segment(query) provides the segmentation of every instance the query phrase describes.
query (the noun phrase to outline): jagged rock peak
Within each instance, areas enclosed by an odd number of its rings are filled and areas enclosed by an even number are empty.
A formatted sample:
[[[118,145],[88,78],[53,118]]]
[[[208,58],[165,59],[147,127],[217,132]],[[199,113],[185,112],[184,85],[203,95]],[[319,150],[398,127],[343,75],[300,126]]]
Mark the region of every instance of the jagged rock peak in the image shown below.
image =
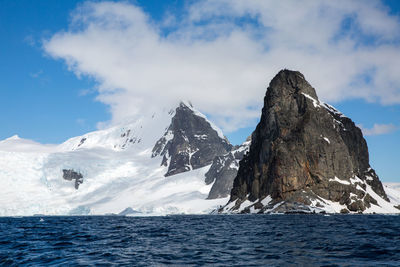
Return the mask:
[[[362,212],[374,205],[389,201],[379,179],[374,170],[370,168],[368,149],[360,129],[349,119],[332,107],[319,101],[314,88],[308,83],[300,72],[287,70],[281,70],[272,80],[267,90],[265,98],[260,121],[253,133],[249,152],[240,162],[240,166],[231,193],[231,199],[226,209],[248,211],[252,208],[260,212],[266,212],[279,203],[287,203],[280,209],[310,206],[327,207],[334,203],[341,207],[342,212]],[[246,200],[254,204],[243,209],[242,205]]]
[[[152,151],[152,157],[162,156],[162,160],[161,164],[169,168],[165,176],[168,176],[203,167],[211,164],[215,156],[221,155],[225,154],[231,150],[232,146],[227,139],[223,136],[222,131],[215,126],[202,114],[198,111],[194,109],[191,103],[180,102],[172,119],[170,125],[166,130],[165,134],[157,141]]]
[[[210,199],[222,198],[229,197],[233,184],[234,178],[236,177],[239,166],[240,161],[248,151],[251,143],[251,134],[242,145],[238,145],[233,147],[231,151],[224,155],[218,156],[215,157],[211,166],[207,173],[205,175],[205,181],[207,185],[213,183],[207,198]]]
[[[270,96],[271,100],[277,97],[287,97],[291,95],[296,94],[302,93],[307,95],[317,100],[318,98],[315,90],[306,80],[303,74],[297,71],[293,71],[285,69],[279,72],[272,80],[269,86],[270,90]]]

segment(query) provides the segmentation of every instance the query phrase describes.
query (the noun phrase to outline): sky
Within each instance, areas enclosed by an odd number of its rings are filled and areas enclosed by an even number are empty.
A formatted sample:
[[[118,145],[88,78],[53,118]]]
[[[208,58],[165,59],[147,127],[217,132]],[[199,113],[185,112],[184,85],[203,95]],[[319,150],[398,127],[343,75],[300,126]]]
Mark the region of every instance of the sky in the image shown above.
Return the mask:
[[[180,100],[189,100],[221,128],[233,144],[242,143],[255,127],[259,119],[264,95],[269,82],[280,69],[286,68],[301,71],[316,90],[320,99],[333,105],[356,122],[363,131],[369,146],[371,163],[383,181],[400,181],[400,175],[397,167],[400,157],[400,7],[399,1],[243,1],[238,0],[202,1],[90,1],[66,0],[60,1],[28,0],[8,1],[0,1],[0,122],[0,140],[15,135],[43,143],[60,143],[71,137],[131,120],[162,106],[170,107]]]

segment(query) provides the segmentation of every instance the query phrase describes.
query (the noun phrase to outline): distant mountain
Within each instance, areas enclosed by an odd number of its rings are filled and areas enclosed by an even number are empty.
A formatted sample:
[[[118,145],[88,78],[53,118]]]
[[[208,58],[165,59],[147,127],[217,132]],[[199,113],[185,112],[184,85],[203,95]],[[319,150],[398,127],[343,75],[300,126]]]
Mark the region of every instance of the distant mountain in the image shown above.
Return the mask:
[[[51,215],[118,214],[125,215],[155,215],[187,213],[191,214],[208,213],[226,202],[227,198],[207,200],[212,184],[205,184],[205,174],[209,169],[215,156],[228,153],[232,147],[221,131],[202,114],[190,105],[182,102],[174,109],[161,109],[154,113],[146,114],[132,122],[72,138],[59,145],[43,145],[15,136],[0,142],[0,183],[2,190],[0,197],[0,215],[6,216],[42,214]]]
[[[232,146],[223,134],[221,130],[215,126],[201,113],[194,109],[192,105],[181,102],[173,117],[170,125],[165,133],[157,142],[153,148],[152,152],[152,157],[162,156],[162,165],[168,167],[168,172],[164,175],[168,176],[200,168],[211,164],[215,156],[222,155],[231,150]]]
[[[300,72],[286,70],[282,70],[272,80],[267,90],[265,98],[260,121],[252,135],[252,139],[249,151],[240,162],[240,166],[232,189],[229,203],[220,211],[229,212],[255,212],[259,213],[280,212],[313,212],[370,213],[374,212],[393,213],[400,212],[399,207],[391,203],[375,171],[370,167],[368,149],[360,129],[355,126],[354,122],[332,107],[319,101],[314,88],[308,83]]]

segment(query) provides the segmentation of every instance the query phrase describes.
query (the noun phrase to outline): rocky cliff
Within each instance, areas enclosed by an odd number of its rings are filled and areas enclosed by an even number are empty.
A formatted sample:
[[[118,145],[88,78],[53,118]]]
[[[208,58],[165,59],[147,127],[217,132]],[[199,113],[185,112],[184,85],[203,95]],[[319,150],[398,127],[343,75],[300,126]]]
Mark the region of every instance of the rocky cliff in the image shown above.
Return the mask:
[[[323,103],[319,100],[315,90],[300,72],[286,70],[282,70],[271,81],[266,93],[260,121],[253,134],[249,153],[245,155],[240,165],[231,193],[230,201],[224,210],[247,212],[265,212],[278,211],[282,212],[301,211],[308,212],[321,210],[334,204],[339,207],[341,213],[356,212],[362,212],[374,205],[379,206],[382,201],[389,201],[376,173],[370,166],[367,145],[361,131],[353,122],[331,106]]]
[[[251,141],[251,137],[248,137],[246,141],[241,145],[233,147],[231,151],[224,155],[218,156],[215,157],[211,166],[207,173],[205,175],[205,181],[207,185],[214,183],[211,188],[207,199],[211,199],[224,198],[229,196],[233,185],[234,178],[236,177],[239,167],[239,163],[240,161],[248,151]]]
[[[163,136],[158,140],[153,149],[151,157],[162,156],[162,160],[161,164],[169,168],[165,176],[169,176],[206,166],[211,164],[216,156],[223,155],[229,152],[233,148],[227,139],[223,136],[221,131],[205,118],[202,114],[197,111],[189,104],[181,102],[179,106],[176,110],[170,125]]]

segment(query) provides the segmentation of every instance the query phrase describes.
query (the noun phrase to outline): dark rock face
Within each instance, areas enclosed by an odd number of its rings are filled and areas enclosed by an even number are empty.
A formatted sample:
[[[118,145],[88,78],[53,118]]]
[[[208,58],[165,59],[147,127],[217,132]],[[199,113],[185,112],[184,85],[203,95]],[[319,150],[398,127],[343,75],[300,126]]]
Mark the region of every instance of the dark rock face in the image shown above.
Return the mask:
[[[378,202],[368,193],[370,188],[383,199],[389,201],[381,183],[374,170],[370,168],[368,149],[360,129],[349,119],[332,107],[319,101],[314,88],[308,83],[300,72],[286,70],[282,70],[272,80],[267,90],[262,111],[261,119],[252,136],[252,140],[249,152],[242,160],[232,189],[230,203],[236,201],[233,209],[238,209],[243,201],[247,200],[252,201],[261,200],[268,196],[272,197],[274,204],[282,201],[309,205],[313,202],[323,205],[325,200],[334,201],[346,206],[349,211],[360,212]]]
[[[239,146],[234,147],[231,152],[224,155],[215,157],[211,166],[209,170],[205,175],[206,178],[205,181],[207,185],[214,182],[207,199],[225,198],[229,196],[233,185],[234,178],[236,177],[239,166],[239,161],[243,158],[244,154],[248,151],[251,141],[250,136],[246,141],[246,142]]]
[[[63,178],[66,180],[70,181],[75,180],[74,185],[76,190],[77,189],[78,189],[80,184],[84,183],[83,182],[83,176],[82,174],[71,169],[63,169]]]
[[[168,170],[165,176],[168,176],[203,167],[211,164],[216,156],[225,154],[231,150],[232,146],[227,139],[219,135],[216,129],[200,114],[195,111],[191,106],[181,103],[177,109],[169,127],[163,137],[158,140],[152,151],[152,157],[161,156],[163,157],[161,165],[168,166]]]

